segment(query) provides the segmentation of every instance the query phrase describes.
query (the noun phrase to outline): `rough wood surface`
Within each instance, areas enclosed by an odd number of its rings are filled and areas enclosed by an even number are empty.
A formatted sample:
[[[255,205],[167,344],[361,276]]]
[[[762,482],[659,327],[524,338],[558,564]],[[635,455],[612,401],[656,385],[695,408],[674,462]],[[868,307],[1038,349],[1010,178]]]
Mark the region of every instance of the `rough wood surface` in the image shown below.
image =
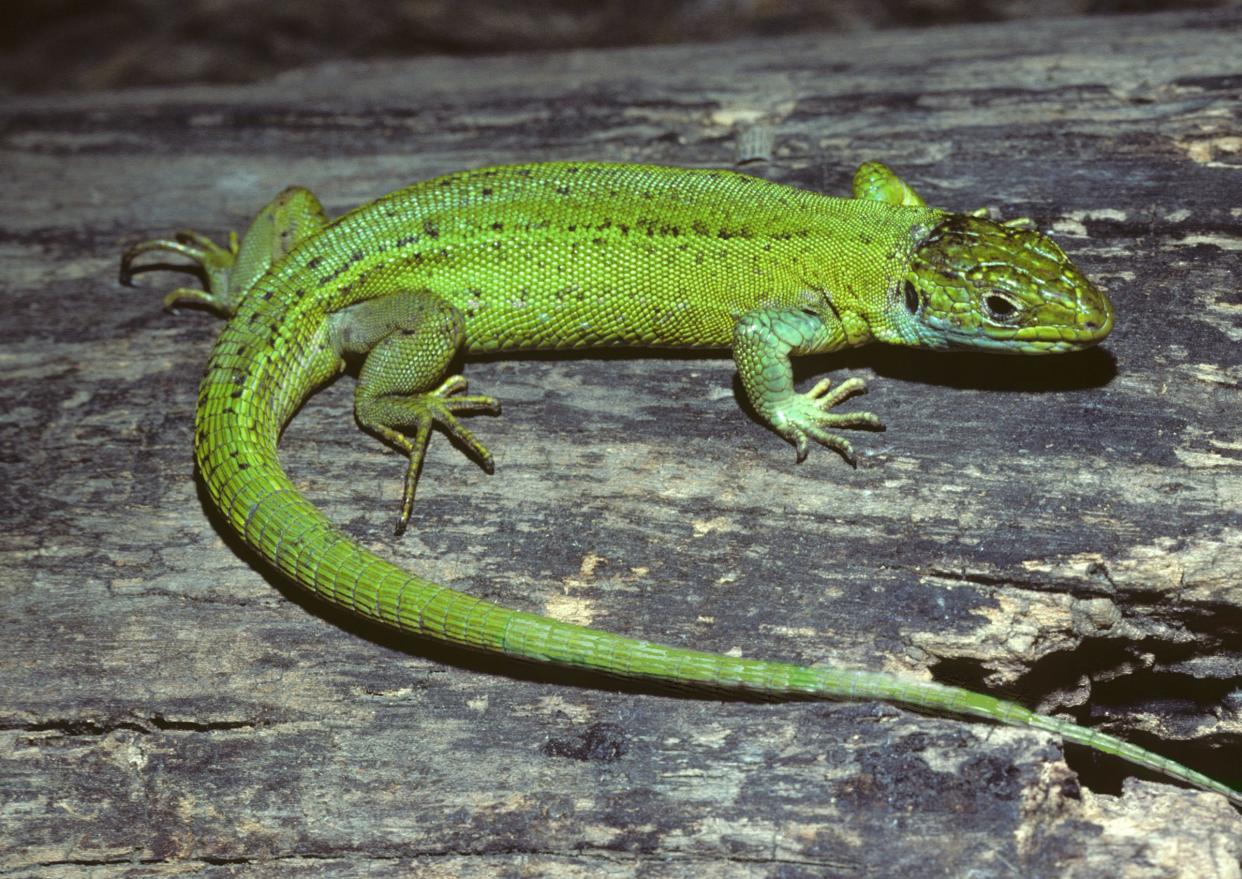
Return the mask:
[[[504,399],[506,415],[474,425],[499,456],[488,478],[442,440],[432,446],[411,534],[391,538],[402,463],[353,426],[347,380],[316,397],[287,432],[284,459],[299,485],[362,542],[437,579],[515,606],[677,644],[808,662],[829,662],[958,680],[1082,718],[1238,783],[1242,730],[1242,394],[1242,13],[1093,19],[713,46],[321,67],[259,85],[6,100],[0,108],[2,292],[0,618],[0,875],[511,876],[1238,877],[1242,821],[1220,798],[1123,776],[1119,763],[1073,751],[1067,768],[1054,738],[869,704],[765,704],[696,699],[497,663],[416,643],[348,619],[265,577],[207,515],[191,474],[191,417],[198,377],[218,327],[205,313],[161,314],[158,297],[180,279],[152,272],[132,291],[114,281],[122,244],[185,226],[223,235],[289,182],[308,184],[338,211],[411,180],[481,163],[570,157],[744,167],[782,181],[843,193],[859,160],[885,159],[938,204],[1034,216],[1114,295],[1121,321],[1103,351],[1053,359],[950,357],[874,348],[804,364],[803,371],[867,376],[889,433],[861,437],[857,471],[825,452],[796,467],[790,449],[738,409],[730,362],[684,358],[528,358],[468,363],[471,381]]]

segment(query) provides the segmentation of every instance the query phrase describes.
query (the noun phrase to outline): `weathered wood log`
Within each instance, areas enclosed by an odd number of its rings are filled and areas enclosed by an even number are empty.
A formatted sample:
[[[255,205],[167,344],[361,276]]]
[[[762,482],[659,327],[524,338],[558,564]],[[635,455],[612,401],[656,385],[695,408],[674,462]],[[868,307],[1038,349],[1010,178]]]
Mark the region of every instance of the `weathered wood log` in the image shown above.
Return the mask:
[[[955,679],[1077,717],[1237,783],[1242,724],[1242,440],[1242,170],[1242,14],[1232,11],[550,55],[323,66],[252,86],[135,91],[3,102],[4,357],[0,385],[4,472],[0,636],[0,872],[58,877],[175,874],[496,876],[1237,876],[1242,820],[1221,798],[1134,778],[1119,762],[1071,750],[1068,768],[1053,737],[870,704],[762,704],[678,695],[447,651],[356,622],[267,577],[203,509],[189,457],[196,381],[218,326],[204,313],[161,314],[158,297],[183,279],[152,272],[132,291],[114,281],[122,245],[185,226],[223,236],[287,183],[308,184],[336,211],[418,178],[485,163],[568,157],[742,167],[787,182],[843,194],[858,161],[884,159],[936,204],[1032,216],[1113,294],[1121,320],[1104,349],[1073,357],[1009,359],[872,349],[802,364],[803,376],[833,370],[873,378],[872,407],[890,432],[860,437],[857,471],[825,451],[795,467],[792,450],[738,409],[730,361],[666,356],[496,359],[466,364],[473,384],[504,399],[505,417],[474,424],[499,457],[491,478],[443,441],[432,445],[410,534],[392,540],[402,463],[353,426],[348,381],[321,393],[290,426],[283,455],[301,488],[359,540],[425,574],[503,603],[674,644]]]

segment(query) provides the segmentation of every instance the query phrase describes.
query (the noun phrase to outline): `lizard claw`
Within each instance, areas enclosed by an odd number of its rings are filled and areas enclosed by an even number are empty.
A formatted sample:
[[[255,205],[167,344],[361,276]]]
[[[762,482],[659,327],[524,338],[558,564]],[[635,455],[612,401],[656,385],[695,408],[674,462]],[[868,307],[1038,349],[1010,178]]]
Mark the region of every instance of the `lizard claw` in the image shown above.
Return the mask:
[[[833,389],[831,379],[822,379],[808,393],[791,396],[784,404],[777,407],[773,419],[773,425],[779,433],[794,444],[798,463],[802,462],[808,455],[811,440],[835,450],[852,466],[857,466],[857,459],[851,443],[845,438],[831,432],[828,428],[885,430],[884,425],[875,414],[867,411],[844,413],[834,413],[827,411],[851,397],[867,392],[865,382],[858,378],[850,378]]]
[[[230,233],[229,247],[221,247],[205,235],[189,230],[180,230],[170,239],[156,239],[138,242],[126,249],[122,255],[118,280],[124,286],[134,286],[133,279],[138,272],[156,268],[179,270],[198,274],[204,283],[205,289],[183,287],[175,289],[163,298],[164,309],[171,312],[178,304],[187,303],[197,305],[227,316],[236,311],[237,295],[229,291],[229,276],[240,248],[236,233]],[[135,261],[146,253],[166,253],[180,255],[192,261],[188,264],[135,266]]]
[[[1033,230],[1037,229],[1037,224],[1032,218],[1023,216],[1010,219],[997,221],[1001,226],[1018,229]],[[968,216],[990,219],[992,218],[992,212],[986,205],[968,212]]]
[[[357,416],[362,426],[399,448],[407,455],[408,463],[405,475],[401,510],[394,530],[398,537],[406,530],[412,511],[415,493],[432,427],[438,424],[472,454],[487,473],[494,472],[494,459],[491,453],[458,418],[459,414],[500,414],[500,403],[493,397],[481,395],[465,395],[467,381],[462,375],[451,375],[432,391],[401,396],[389,395],[361,400],[356,405]]]

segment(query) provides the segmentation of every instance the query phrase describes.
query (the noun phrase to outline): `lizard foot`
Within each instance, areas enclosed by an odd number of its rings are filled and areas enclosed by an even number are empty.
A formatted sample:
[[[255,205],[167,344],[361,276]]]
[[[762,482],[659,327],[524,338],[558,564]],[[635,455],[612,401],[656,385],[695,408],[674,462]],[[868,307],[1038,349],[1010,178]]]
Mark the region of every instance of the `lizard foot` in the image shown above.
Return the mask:
[[[996,221],[1002,226],[1010,228],[1029,230],[1036,230],[1037,225],[1032,218],[1023,216],[1005,220]],[[981,207],[967,213],[969,216],[987,219],[992,219],[991,212],[988,207]]]
[[[235,233],[230,233],[229,248],[221,247],[205,235],[189,230],[183,230],[176,233],[173,239],[155,239],[137,243],[126,249],[122,256],[119,275],[120,283],[133,287],[133,277],[136,272],[156,266],[138,267],[134,265],[136,259],[144,254],[156,252],[177,254],[192,259],[192,264],[175,266],[176,268],[201,274],[206,288],[177,288],[164,297],[163,304],[166,311],[184,303],[202,306],[225,316],[231,315],[236,308],[235,296],[230,295],[229,277],[239,250],[239,242]]]
[[[884,425],[875,414],[866,411],[838,414],[827,411],[842,402],[867,390],[864,381],[855,377],[844,381],[833,390],[831,380],[823,379],[806,393],[792,396],[784,403],[776,407],[772,420],[773,425],[779,433],[794,444],[799,463],[806,458],[809,450],[809,441],[813,440],[838,452],[852,465],[856,466],[855,454],[851,442],[827,430],[832,428],[885,430]]]
[[[460,375],[452,375],[433,391],[408,395],[385,395],[356,401],[356,414],[361,425],[405,452],[409,460],[405,476],[401,511],[394,532],[399,536],[405,532],[411,514],[415,491],[433,425],[438,424],[473,455],[488,474],[494,471],[493,455],[456,416],[460,414],[500,414],[500,403],[490,396],[462,394],[468,387],[466,379]]]

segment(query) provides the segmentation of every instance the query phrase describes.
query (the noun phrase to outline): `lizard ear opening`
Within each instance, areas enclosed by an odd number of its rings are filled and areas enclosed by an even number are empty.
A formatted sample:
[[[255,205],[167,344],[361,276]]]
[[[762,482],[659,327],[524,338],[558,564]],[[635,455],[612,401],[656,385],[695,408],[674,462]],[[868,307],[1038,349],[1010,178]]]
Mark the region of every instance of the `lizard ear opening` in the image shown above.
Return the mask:
[[[904,286],[904,300],[907,311],[912,315],[918,314],[920,305],[920,299],[917,291],[913,284],[907,280]]]

